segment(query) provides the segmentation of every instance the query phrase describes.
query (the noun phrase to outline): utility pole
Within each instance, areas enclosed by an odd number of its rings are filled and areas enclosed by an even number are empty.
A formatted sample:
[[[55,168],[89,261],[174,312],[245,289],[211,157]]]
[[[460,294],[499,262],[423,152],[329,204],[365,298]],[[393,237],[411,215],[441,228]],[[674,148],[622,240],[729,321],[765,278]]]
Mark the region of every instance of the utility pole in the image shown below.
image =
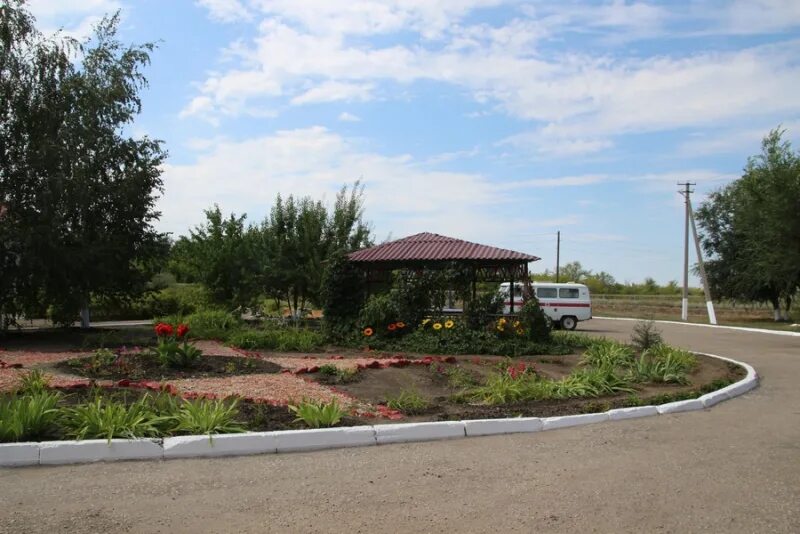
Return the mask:
[[[696,183],[684,182],[677,185],[684,186],[684,190],[678,191],[685,197],[685,216],[684,249],[684,269],[681,319],[688,322],[688,277],[689,255],[689,235],[690,213],[690,195],[693,191],[689,188]]]
[[[556,274],[556,283],[560,282],[559,281],[560,267],[560,231],[561,230],[557,231],[557,253]]]
[[[717,324],[714,308],[703,260],[701,247],[696,228],[693,212],[690,201],[688,203],[692,232],[698,260],[699,270],[703,285],[707,308],[708,315],[710,324],[715,325]]]

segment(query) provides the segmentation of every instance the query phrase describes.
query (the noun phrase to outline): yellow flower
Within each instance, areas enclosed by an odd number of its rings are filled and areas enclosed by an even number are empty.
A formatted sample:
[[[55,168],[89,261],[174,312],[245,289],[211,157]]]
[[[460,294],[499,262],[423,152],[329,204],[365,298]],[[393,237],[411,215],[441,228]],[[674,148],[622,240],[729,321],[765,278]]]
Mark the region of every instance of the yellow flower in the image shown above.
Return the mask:
[[[515,321],[513,324],[513,325],[515,328],[519,328],[520,327],[520,323],[519,321]]]
[[[454,321],[450,320],[448,320],[444,323],[444,327],[448,329],[449,329],[453,328],[454,324]]]
[[[498,322],[499,324],[503,324],[503,325],[507,322],[505,318],[500,318]]]
[[[504,325],[499,323],[496,328],[497,328],[498,331],[503,332],[504,330]]]
[[[442,328],[442,324],[437,322],[433,324],[433,329],[436,330],[440,330]]]
[[[428,318],[427,318],[422,321],[421,325],[424,326],[430,322],[432,320]]]

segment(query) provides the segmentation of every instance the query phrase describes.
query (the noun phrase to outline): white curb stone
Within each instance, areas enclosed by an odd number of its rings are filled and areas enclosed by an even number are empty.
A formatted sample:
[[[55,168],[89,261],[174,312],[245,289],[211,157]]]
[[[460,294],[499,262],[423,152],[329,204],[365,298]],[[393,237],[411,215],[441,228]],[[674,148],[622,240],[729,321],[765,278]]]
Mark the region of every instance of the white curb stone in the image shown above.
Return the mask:
[[[466,437],[499,434],[519,433],[528,432],[537,432],[542,430],[543,424],[541,418],[531,417],[526,418],[513,418],[493,419],[471,420],[462,421],[465,425]]]
[[[651,405],[646,406],[642,406],[613,409],[607,412],[610,420],[615,421],[658,415],[658,410],[657,406]]]
[[[277,452],[277,442],[272,432],[249,432],[251,433],[213,435],[210,439],[208,435],[181,436],[165,438],[163,446],[165,458],[216,456],[228,456],[273,453]]]
[[[63,441],[59,442],[44,442],[40,444],[40,464],[47,465],[104,461],[144,459],[154,459],[163,457],[163,449],[157,441],[146,439],[127,440],[123,439],[113,439],[110,443],[106,440]]]
[[[14,443],[0,444],[0,466],[20,466],[35,465],[39,463],[39,443],[24,442],[22,443]]]
[[[706,394],[702,395],[698,400],[700,400],[705,408],[709,408],[719,403],[731,398],[728,394],[724,389],[722,389]]]
[[[601,413],[587,414],[563,416],[543,418],[543,430],[550,430],[574,426],[591,424],[609,420],[609,416],[607,412]]]
[[[375,432],[372,426],[364,426],[360,427],[350,427],[302,430],[277,431],[272,433],[276,440],[277,452],[288,452],[375,445],[376,443]]]
[[[418,423],[374,425],[378,445],[382,444],[419,441],[424,441],[465,437],[466,433],[465,428],[465,423],[462,421],[444,421],[440,422],[426,422]]]
[[[694,399],[679,401],[663,404],[658,406],[658,410],[659,414],[667,414],[698,410],[702,410],[704,406],[703,402],[699,399]]]

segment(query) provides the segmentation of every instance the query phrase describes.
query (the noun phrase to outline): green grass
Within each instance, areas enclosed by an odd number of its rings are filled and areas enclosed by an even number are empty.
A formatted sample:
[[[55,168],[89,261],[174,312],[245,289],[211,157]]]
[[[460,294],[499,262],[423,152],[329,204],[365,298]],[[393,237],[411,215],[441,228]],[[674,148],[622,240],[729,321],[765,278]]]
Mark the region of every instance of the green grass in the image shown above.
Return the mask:
[[[58,424],[61,414],[57,406],[60,397],[59,393],[38,392],[38,393],[19,396],[11,395],[0,399],[0,442],[12,442],[38,440],[52,436],[57,432]]]
[[[228,344],[247,350],[259,349],[286,352],[312,352],[321,350],[325,344],[325,340],[322,334],[314,330],[288,327],[290,328],[244,329],[231,335],[228,340]]]
[[[405,389],[395,396],[387,397],[386,404],[389,408],[397,410],[409,415],[414,415],[422,412],[429,407],[429,403],[416,389]]]
[[[634,352],[631,347],[609,339],[599,339],[592,342],[583,354],[581,361],[582,365],[589,365],[600,368],[610,368],[625,367],[631,364],[634,358]]]

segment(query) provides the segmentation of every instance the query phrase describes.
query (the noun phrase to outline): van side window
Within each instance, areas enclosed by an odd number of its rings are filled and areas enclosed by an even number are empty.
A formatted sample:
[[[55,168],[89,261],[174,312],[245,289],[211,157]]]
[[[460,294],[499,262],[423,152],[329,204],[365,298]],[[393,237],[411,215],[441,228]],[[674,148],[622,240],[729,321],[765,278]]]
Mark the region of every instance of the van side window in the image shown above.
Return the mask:
[[[537,298],[557,298],[557,288],[537,288]]]
[[[562,298],[575,298],[575,299],[579,298],[579,289],[575,288],[559,288],[559,297]]]

